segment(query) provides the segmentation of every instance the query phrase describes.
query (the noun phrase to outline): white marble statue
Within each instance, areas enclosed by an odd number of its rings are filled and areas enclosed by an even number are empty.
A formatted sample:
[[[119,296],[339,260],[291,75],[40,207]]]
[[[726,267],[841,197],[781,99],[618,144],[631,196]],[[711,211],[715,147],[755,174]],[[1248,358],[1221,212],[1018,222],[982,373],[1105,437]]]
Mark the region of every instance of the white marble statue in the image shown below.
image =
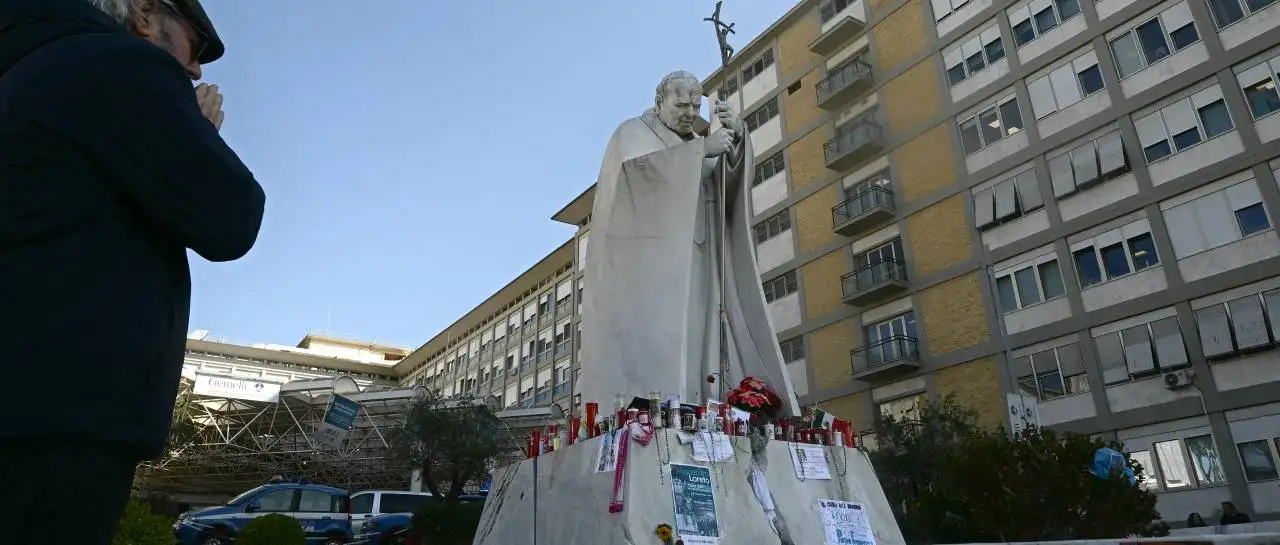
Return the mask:
[[[720,399],[746,375],[764,380],[783,399],[782,416],[798,416],[799,408],[769,317],[753,248],[749,195],[755,169],[753,152],[745,125],[727,103],[713,104],[721,127],[704,138],[695,133],[695,124],[706,124],[699,116],[703,91],[697,77],[680,70],[665,77],[656,89],[655,107],[619,125],[606,147],[597,185],[585,268],[586,284],[582,326],[582,373],[579,384],[583,402],[598,401],[604,414],[609,412],[616,394],[643,397],[654,391],[681,395],[685,402]],[[722,290],[729,324],[729,375],[710,383],[706,377],[720,372],[720,302]],[[718,215],[722,161],[726,163],[726,229]],[[722,252],[726,255],[723,291],[720,285]]]

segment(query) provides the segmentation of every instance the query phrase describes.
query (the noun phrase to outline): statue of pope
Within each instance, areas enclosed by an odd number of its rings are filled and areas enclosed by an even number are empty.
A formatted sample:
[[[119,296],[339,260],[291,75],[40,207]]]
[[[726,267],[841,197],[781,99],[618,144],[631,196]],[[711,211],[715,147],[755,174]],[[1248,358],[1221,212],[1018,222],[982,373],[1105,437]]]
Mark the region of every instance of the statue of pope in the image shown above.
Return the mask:
[[[644,397],[651,392],[680,395],[687,403],[721,398],[745,376],[760,378],[783,399],[780,415],[798,416],[798,404],[769,317],[753,249],[749,188],[756,169],[747,127],[727,103],[715,102],[714,113],[722,126],[704,138],[696,133],[703,92],[698,78],[680,70],[667,75],[656,88],[655,107],[620,124],[606,147],[597,185],[585,266],[582,337],[582,372],[578,388],[584,402],[596,401],[608,406],[615,395]],[[719,377],[722,355],[721,337],[722,309],[728,323],[728,377]]]

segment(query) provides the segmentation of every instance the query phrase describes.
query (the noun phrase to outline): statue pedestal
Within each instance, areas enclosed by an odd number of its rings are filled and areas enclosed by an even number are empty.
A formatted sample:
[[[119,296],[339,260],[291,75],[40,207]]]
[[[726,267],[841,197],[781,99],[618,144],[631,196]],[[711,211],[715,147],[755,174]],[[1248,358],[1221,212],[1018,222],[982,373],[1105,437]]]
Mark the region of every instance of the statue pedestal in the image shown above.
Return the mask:
[[[654,533],[655,526],[665,523],[675,527],[675,503],[673,499],[671,463],[709,467],[721,544],[764,544],[781,542],[751,484],[752,460],[750,443],[747,437],[731,437],[734,452],[732,461],[712,463],[693,461],[691,445],[681,445],[675,431],[661,428],[646,447],[632,440],[625,460],[623,510],[617,514],[608,512],[615,478],[614,471],[596,472],[598,451],[603,438],[595,438],[538,458],[526,460],[499,470],[494,479],[474,545],[578,544],[609,545],[660,543]],[[770,440],[761,454],[767,465],[762,470],[781,524],[795,545],[823,545],[826,541],[818,500],[848,501],[862,504],[876,545],[904,545],[904,540],[867,456],[861,450],[822,446],[831,479],[801,478],[793,465],[797,444]]]

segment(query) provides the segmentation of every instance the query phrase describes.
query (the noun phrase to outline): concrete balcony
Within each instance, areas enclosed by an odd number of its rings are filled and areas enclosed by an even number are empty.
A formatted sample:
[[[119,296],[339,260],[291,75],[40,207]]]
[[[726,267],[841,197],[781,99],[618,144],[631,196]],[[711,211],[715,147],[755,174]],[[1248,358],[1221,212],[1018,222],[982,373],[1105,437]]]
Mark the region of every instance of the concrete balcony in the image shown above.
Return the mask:
[[[830,111],[839,110],[871,89],[874,84],[874,74],[871,65],[859,58],[855,58],[829,72],[826,78],[819,81],[815,86],[817,105],[821,108]]]
[[[843,301],[847,304],[858,306],[895,294],[905,291],[909,286],[905,265],[900,261],[890,258],[867,265],[841,277],[843,296]]]
[[[854,236],[881,222],[894,217],[896,213],[893,192],[886,187],[878,186],[872,186],[854,195],[832,208],[833,229],[836,233],[846,236]]]
[[[905,336],[894,336],[854,349],[851,353],[854,380],[877,381],[895,377],[918,370],[921,364],[917,338]]]
[[[858,120],[843,126],[837,129],[837,136],[824,144],[824,156],[827,167],[832,170],[844,171],[870,159],[883,151],[884,147],[883,131],[880,125],[870,120]]]
[[[848,42],[866,30],[865,22],[850,15],[842,15],[824,12],[820,14],[823,27],[828,29],[808,44],[810,51],[820,55],[828,55],[837,51]]]

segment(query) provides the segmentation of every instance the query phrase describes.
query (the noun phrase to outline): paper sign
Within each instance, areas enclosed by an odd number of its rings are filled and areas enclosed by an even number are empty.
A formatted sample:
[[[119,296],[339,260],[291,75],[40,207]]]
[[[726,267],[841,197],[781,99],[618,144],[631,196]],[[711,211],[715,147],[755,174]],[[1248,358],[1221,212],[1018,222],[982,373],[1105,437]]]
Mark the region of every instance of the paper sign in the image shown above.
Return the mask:
[[[733,446],[728,436],[722,433],[715,433],[699,432],[691,440],[693,460],[700,462],[725,462],[732,461],[734,457]]]
[[[678,464],[670,464],[675,517],[676,536],[687,545],[717,545],[719,541],[719,534],[714,493],[709,467]]]
[[[619,440],[625,432],[625,429],[601,435],[596,457],[596,472],[615,472],[617,465],[617,460]]]
[[[793,444],[788,446],[797,478],[803,480],[830,480],[831,478],[824,447],[818,445]]]
[[[820,517],[825,532],[825,545],[876,545],[870,526],[866,511],[861,503],[822,499],[818,501]]]

